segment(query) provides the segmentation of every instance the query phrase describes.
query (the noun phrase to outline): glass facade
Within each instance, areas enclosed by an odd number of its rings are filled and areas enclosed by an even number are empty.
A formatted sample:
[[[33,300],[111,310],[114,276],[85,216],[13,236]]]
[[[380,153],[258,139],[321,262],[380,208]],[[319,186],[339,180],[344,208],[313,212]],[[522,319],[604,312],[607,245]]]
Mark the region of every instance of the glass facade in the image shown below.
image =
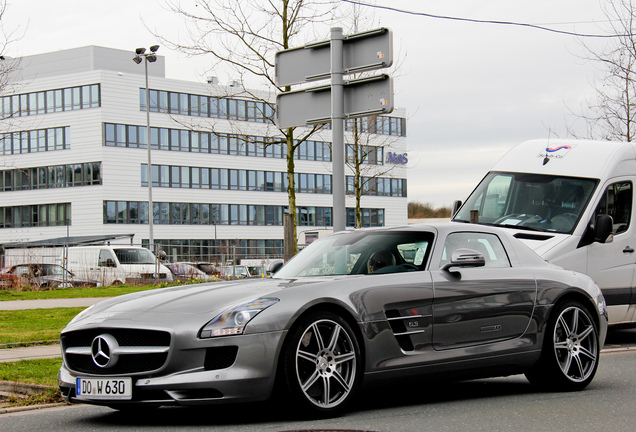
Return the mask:
[[[151,127],[151,145],[153,150],[177,151],[186,152],[274,158],[286,158],[286,144],[274,138],[267,137],[192,131],[180,129],[160,128]],[[104,142],[107,147],[147,148],[147,128],[143,126],[105,123],[104,128]],[[296,159],[331,162],[331,150],[330,143],[320,141],[308,140],[299,144]]]
[[[0,100],[0,118],[4,119],[19,116],[27,116],[50,113],[100,107],[101,105],[101,93],[100,84],[87,85],[14,95],[1,97]]]
[[[406,179],[379,177],[362,177],[361,179],[362,195],[378,196],[407,197]],[[351,195],[355,194],[354,177],[352,176],[346,176],[346,193]]]
[[[70,127],[66,127],[62,127],[24,131],[20,131],[4,133],[0,133],[0,151],[2,155],[22,154],[49,151],[70,149]]]
[[[47,204],[0,207],[0,228],[40,227],[49,226],[71,225],[71,203],[55,203]]]
[[[265,226],[283,226],[283,215],[286,207],[282,206],[235,204],[181,203],[169,202],[153,202],[153,223],[168,225],[242,225]],[[148,201],[104,201],[104,224],[148,224]],[[332,226],[332,209],[328,207],[307,207],[297,207],[297,226]],[[384,209],[362,209],[364,226],[384,226]],[[347,208],[347,216],[348,226],[354,226],[355,216],[355,209]]]
[[[274,113],[275,105],[261,101],[235,98],[222,98],[205,95],[199,95],[150,89],[149,93],[150,101],[150,111],[192,116],[274,124]],[[345,130],[352,131],[356,128],[361,132],[366,133],[400,136],[406,136],[406,119],[402,118],[385,116],[372,116],[367,118],[355,119],[350,119],[345,122]],[[146,111],[146,91],[144,87],[139,89],[141,111]]]
[[[288,186],[287,173],[283,172],[259,171],[235,169],[154,165],[152,166],[152,187],[231,190],[256,191],[286,192]],[[295,173],[295,181],[297,192],[306,193],[331,194],[331,175],[327,174]],[[141,164],[141,187],[148,187],[147,174],[147,164]]]
[[[0,171],[0,192],[42,189],[76,187],[81,186],[98,185],[102,184],[101,171],[101,162],[91,162],[89,163],[83,163],[63,165],[26,168]]]

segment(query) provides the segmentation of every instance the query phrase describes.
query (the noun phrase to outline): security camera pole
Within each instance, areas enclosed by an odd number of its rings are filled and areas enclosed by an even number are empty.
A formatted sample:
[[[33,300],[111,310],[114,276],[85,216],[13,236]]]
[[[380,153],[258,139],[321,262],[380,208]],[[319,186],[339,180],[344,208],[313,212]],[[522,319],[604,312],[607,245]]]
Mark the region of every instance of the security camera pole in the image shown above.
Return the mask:
[[[132,59],[136,64],[140,64],[145,58],[145,83],[146,105],[146,117],[147,139],[147,157],[148,197],[148,212],[149,234],[149,248],[151,252],[155,253],[154,246],[153,219],[154,219],[153,210],[152,187],[151,145],[150,120],[150,101],[149,90],[148,67],[148,62],[155,62],[157,59],[156,51],[159,49],[159,45],[154,45],[150,47],[150,53],[146,53],[146,48],[137,48],[135,51],[136,56]]]

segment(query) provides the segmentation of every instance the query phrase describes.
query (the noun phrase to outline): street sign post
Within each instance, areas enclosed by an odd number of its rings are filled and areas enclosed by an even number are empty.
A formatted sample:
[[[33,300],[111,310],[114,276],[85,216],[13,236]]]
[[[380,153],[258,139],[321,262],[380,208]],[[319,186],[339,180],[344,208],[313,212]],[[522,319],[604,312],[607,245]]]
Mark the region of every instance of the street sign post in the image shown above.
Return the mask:
[[[331,40],[309,44],[303,47],[281,51],[276,54],[276,83],[280,86],[288,86],[305,82],[330,78],[332,84],[293,92],[284,92],[277,96],[277,123],[282,129],[310,124],[332,122],[332,147],[333,232],[344,231],[346,224],[345,189],[344,119],[388,113],[393,110],[393,95],[392,80],[388,75],[384,75],[345,82],[343,75],[388,67],[393,63],[392,44],[392,34],[390,30],[383,28],[346,36],[342,35],[342,27],[331,28]]]

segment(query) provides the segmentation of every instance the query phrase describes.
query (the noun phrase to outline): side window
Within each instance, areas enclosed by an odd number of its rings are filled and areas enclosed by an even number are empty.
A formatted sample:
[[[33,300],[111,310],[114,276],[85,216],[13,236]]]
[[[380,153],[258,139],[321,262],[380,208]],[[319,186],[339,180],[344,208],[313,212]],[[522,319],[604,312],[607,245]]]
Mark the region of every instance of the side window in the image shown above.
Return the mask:
[[[29,270],[28,266],[17,266],[14,271],[14,274],[19,277],[29,277]]]
[[[109,250],[105,249],[101,249],[100,252],[98,260],[98,266],[103,267],[108,267],[107,261],[110,259],[113,263],[114,262],[114,258],[112,254]]]
[[[632,182],[618,182],[611,185],[606,189],[600,202],[595,211],[595,216],[602,214],[606,214],[612,217],[613,221],[613,234],[619,234],[628,230],[630,224],[633,195],[633,189]]]
[[[491,268],[504,268],[511,267],[508,257],[502,244],[499,238],[494,234],[474,232],[462,232],[460,233],[452,233],[446,239],[442,256],[440,267],[449,262],[453,252],[459,249],[469,249],[474,250],[483,254],[486,262],[485,266]]]

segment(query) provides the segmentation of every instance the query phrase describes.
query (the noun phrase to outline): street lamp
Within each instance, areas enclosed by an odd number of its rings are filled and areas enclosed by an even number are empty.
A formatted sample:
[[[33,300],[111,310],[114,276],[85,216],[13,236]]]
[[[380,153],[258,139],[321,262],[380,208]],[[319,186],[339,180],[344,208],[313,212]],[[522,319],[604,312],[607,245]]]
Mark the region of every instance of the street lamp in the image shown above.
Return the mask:
[[[152,188],[151,144],[150,121],[150,101],[148,75],[148,63],[156,62],[157,58],[156,52],[159,48],[159,45],[154,45],[150,47],[150,52],[146,53],[146,48],[137,48],[135,51],[136,56],[132,60],[137,64],[139,64],[145,60],[145,79],[146,101],[146,116],[147,138],[147,167],[148,189],[148,211],[149,233],[149,248],[154,254],[153,218],[154,219],[153,209]]]

